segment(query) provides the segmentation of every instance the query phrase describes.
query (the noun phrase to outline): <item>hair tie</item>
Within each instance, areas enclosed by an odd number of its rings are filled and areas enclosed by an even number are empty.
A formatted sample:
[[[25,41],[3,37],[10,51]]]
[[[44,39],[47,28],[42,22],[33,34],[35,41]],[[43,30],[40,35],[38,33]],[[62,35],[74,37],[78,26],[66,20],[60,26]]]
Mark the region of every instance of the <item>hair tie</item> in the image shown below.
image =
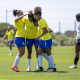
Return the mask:
[[[20,12],[17,10],[16,14],[18,14]]]

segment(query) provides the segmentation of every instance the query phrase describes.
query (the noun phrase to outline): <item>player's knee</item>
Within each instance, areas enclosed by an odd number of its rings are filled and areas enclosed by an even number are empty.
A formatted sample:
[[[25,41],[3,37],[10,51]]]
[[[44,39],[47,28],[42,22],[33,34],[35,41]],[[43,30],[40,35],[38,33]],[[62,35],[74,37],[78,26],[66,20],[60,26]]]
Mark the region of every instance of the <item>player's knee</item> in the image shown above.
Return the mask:
[[[76,53],[75,57],[79,58],[79,53]]]
[[[18,56],[22,57],[24,54],[25,53],[18,53]]]
[[[9,44],[9,47],[11,47],[11,44]]]

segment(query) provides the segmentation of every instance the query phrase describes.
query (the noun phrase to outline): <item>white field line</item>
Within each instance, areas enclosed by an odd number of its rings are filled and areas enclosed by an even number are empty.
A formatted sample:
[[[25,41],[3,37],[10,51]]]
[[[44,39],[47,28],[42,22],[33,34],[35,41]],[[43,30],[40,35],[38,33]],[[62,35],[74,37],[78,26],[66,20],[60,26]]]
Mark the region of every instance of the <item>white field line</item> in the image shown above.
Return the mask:
[[[8,80],[6,79],[0,79],[1,80]]]
[[[0,76],[1,77],[8,77],[21,76],[43,76],[46,75],[44,76],[49,75],[61,75],[66,74],[64,75],[69,74],[80,74],[80,73],[59,73],[61,74],[58,73],[56,74],[36,74],[26,75],[28,74],[24,75],[14,75],[4,76]],[[4,79],[3,78],[3,80],[4,80]]]

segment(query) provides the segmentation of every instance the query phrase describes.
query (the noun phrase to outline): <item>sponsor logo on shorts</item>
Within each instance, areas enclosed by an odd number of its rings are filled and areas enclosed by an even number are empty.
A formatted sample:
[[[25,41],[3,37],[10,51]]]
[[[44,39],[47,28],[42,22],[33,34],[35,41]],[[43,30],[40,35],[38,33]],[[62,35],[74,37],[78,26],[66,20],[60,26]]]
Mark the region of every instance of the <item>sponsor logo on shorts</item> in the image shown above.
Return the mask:
[[[28,41],[27,44],[28,46]]]
[[[45,43],[45,48],[46,46],[46,41]]]
[[[24,45],[25,45],[24,41],[23,44]]]

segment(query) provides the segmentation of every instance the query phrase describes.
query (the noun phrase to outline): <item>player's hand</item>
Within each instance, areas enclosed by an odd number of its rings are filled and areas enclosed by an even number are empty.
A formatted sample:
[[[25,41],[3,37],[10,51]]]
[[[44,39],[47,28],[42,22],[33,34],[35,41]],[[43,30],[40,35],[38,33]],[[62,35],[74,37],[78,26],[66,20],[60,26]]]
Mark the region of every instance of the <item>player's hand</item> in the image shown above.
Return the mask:
[[[31,10],[26,14],[23,15],[25,16],[29,14],[32,13],[32,10]]]
[[[32,13],[32,11],[31,9],[28,13],[30,13],[28,14]]]
[[[36,40],[40,38],[38,37],[33,38],[36,39]]]
[[[0,39],[3,40],[3,39],[4,38]]]
[[[14,41],[13,39],[12,41]]]
[[[49,32],[53,32],[53,30],[51,29],[49,29]]]

